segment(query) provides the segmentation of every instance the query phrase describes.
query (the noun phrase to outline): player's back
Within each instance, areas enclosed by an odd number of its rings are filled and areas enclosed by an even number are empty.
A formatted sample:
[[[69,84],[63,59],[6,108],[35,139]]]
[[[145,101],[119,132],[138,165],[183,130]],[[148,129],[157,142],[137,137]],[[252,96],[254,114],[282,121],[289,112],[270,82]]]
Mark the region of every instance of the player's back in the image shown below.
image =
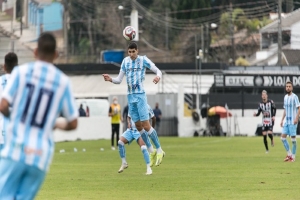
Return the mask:
[[[0,115],[0,144],[3,144],[4,142],[4,138],[6,127],[9,121],[8,120],[8,119],[1,114]],[[4,74],[0,76],[0,99],[2,96],[2,94],[5,87],[10,77],[10,74]]]
[[[67,106],[62,104],[68,104],[72,106],[72,102],[64,101],[66,100],[65,96],[69,94],[68,90],[69,84],[68,78],[54,66],[52,64],[40,61],[36,61],[15,68],[11,77],[11,81],[8,85],[7,91],[5,89],[4,95],[12,105],[12,109],[10,117],[10,122],[8,126],[7,133],[6,143],[1,155],[4,157],[9,157],[14,160],[20,161],[24,161],[26,164],[33,165],[43,170],[47,168],[50,162],[54,148],[54,144],[53,140],[52,131],[55,121],[63,106]]]

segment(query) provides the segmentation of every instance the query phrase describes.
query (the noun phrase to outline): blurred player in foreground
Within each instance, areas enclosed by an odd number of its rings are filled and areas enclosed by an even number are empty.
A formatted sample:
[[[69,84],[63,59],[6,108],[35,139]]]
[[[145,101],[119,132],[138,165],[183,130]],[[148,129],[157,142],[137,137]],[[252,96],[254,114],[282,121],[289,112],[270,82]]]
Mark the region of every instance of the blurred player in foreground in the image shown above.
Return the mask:
[[[262,102],[260,102],[258,108],[257,113],[252,114],[255,116],[259,116],[261,112],[262,114],[262,122],[263,126],[262,127],[263,141],[265,146],[266,152],[267,154],[269,150],[268,148],[267,135],[268,135],[271,140],[271,145],[274,146],[273,133],[273,128],[275,119],[276,111],[275,103],[272,100],[268,99],[267,91],[263,89],[262,94]]]
[[[4,67],[5,74],[2,75],[0,79],[1,83],[0,92],[0,99],[2,98],[2,94],[5,87],[6,87],[7,83],[10,78],[10,75],[14,67],[18,65],[18,58],[16,54],[12,52],[9,53],[5,55],[3,69]],[[4,117],[1,113],[0,118],[0,132],[1,130],[0,137],[0,150],[2,150],[4,145],[5,138],[6,132],[6,128],[9,122],[7,117]]]
[[[283,145],[287,152],[287,157],[283,160],[286,162],[294,162],[295,160],[296,152],[297,148],[296,135],[298,122],[300,113],[300,108],[299,110],[300,105],[299,100],[297,95],[292,92],[293,91],[293,87],[292,82],[286,82],[286,93],[287,93],[284,98],[284,111],[280,125],[283,127],[281,138]],[[288,141],[287,142],[286,138],[288,134],[291,138],[292,144],[292,152],[290,149]],[[284,119],[285,119],[285,123],[283,124]]]
[[[33,200],[36,195],[45,178],[49,166],[51,162],[54,150],[54,144],[52,132],[53,128],[65,130],[73,130],[77,128],[78,111],[71,91],[70,82],[66,75],[65,75],[52,64],[57,55],[56,48],[56,39],[51,33],[42,33],[38,39],[38,46],[34,53],[38,61],[25,64],[14,68],[9,81],[3,93],[0,105],[0,112],[10,119],[6,134],[6,139],[3,150],[1,151],[0,172],[0,200],[11,199]],[[61,112],[66,119],[57,122],[57,117]],[[8,106],[12,106],[11,112]]]
[[[145,78],[145,73],[148,68],[156,74],[156,76],[153,81],[156,85],[160,80],[162,75],[161,71],[157,68],[153,62],[145,56],[138,55],[138,48],[136,43],[132,42],[128,45],[128,55],[125,59],[124,57],[118,77],[112,78],[107,74],[103,74],[104,80],[109,81],[115,84],[120,84],[126,74],[126,78],[128,87],[128,99],[129,113],[132,119],[135,123],[137,129],[142,135],[145,130],[149,136],[154,142],[155,146],[159,146],[158,142],[159,143],[156,130],[150,125],[149,120],[148,108],[147,103],[147,99],[144,88],[143,82]],[[157,163],[160,163],[162,161],[164,153],[161,148],[159,148],[156,155],[157,157]]]

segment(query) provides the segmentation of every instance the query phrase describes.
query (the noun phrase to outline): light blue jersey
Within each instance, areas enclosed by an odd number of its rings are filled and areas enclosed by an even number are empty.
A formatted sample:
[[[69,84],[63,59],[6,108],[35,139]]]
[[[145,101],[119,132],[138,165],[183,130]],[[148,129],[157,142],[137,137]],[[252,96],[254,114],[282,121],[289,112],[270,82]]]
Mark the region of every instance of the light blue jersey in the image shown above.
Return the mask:
[[[152,119],[150,118],[154,117],[154,113],[152,109],[149,105],[148,103],[147,106],[149,115],[149,119]],[[132,119],[130,115],[128,113],[128,115],[131,119],[131,125],[132,129],[136,129],[135,123]]]
[[[69,80],[64,74],[53,65],[49,63],[40,61],[29,63],[14,68],[9,81],[3,93],[3,98],[7,100],[12,107],[9,124],[7,128],[6,137],[4,148],[1,152],[2,157],[11,159],[15,161],[24,163],[30,166],[34,166],[43,171],[47,170],[50,164],[54,150],[54,144],[52,131],[57,117],[61,112],[68,122],[75,120],[78,116],[78,113],[74,98],[71,92],[71,88]]]
[[[112,78],[112,82],[116,84],[118,84],[122,82],[124,75],[126,75],[127,84],[128,90],[128,94],[136,94],[145,93],[143,82],[145,79],[145,75],[146,69],[149,69],[154,72],[157,76],[161,77],[161,72],[155,65],[152,61],[145,56],[139,56],[139,54],[135,60],[130,60],[132,59],[128,56],[124,58],[122,63],[119,75],[117,78]]]
[[[4,136],[5,138],[5,133],[7,126],[9,122],[8,118],[7,118],[1,114],[0,115],[0,144],[4,144],[5,139]],[[10,74],[5,74],[0,77],[1,84],[0,89],[0,98],[1,100],[2,96],[4,89],[5,88],[10,77]]]
[[[298,107],[300,106],[299,100],[297,95],[293,93],[291,93],[291,95],[286,94],[284,98],[284,103],[283,108],[285,109],[286,115],[286,119],[285,124],[290,125],[290,124],[294,124],[294,121],[296,117],[298,111]]]

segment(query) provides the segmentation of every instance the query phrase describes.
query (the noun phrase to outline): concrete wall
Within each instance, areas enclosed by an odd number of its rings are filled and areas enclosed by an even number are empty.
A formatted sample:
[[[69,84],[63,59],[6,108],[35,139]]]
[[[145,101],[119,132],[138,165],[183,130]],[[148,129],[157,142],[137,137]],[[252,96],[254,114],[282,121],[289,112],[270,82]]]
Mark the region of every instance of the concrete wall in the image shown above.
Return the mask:
[[[111,135],[111,118],[107,116],[108,117],[86,117],[88,118],[83,117],[79,118],[78,128],[74,131],[70,131],[68,132],[59,130],[55,130],[54,133],[54,141],[56,142],[69,141],[74,141],[79,139],[82,140],[89,140],[106,139],[110,139]]]

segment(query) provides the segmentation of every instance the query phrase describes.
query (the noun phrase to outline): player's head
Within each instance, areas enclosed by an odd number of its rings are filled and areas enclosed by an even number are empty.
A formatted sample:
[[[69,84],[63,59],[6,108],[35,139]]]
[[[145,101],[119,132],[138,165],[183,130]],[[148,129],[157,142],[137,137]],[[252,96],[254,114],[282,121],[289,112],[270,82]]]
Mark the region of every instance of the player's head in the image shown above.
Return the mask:
[[[291,81],[287,81],[286,84],[286,93],[291,94],[293,90],[293,85]]]
[[[263,90],[262,93],[262,98],[263,102],[266,102],[268,99],[267,91],[265,90]]]
[[[56,58],[57,58],[58,54],[56,50],[56,40],[53,34],[48,32],[45,32],[41,34],[38,39],[38,46],[36,50],[35,48],[35,52],[34,52],[37,59],[52,63]]]
[[[132,60],[135,60],[137,58],[138,52],[138,47],[136,43],[135,42],[131,42],[130,44],[129,42],[128,49],[128,54]]]
[[[12,52],[9,52],[9,53],[5,55],[4,62],[4,69],[6,73],[11,73],[11,71],[12,71],[14,67],[18,65],[18,58],[16,54]]]
[[[113,102],[115,105],[118,104],[118,100],[116,96],[113,97]]]

